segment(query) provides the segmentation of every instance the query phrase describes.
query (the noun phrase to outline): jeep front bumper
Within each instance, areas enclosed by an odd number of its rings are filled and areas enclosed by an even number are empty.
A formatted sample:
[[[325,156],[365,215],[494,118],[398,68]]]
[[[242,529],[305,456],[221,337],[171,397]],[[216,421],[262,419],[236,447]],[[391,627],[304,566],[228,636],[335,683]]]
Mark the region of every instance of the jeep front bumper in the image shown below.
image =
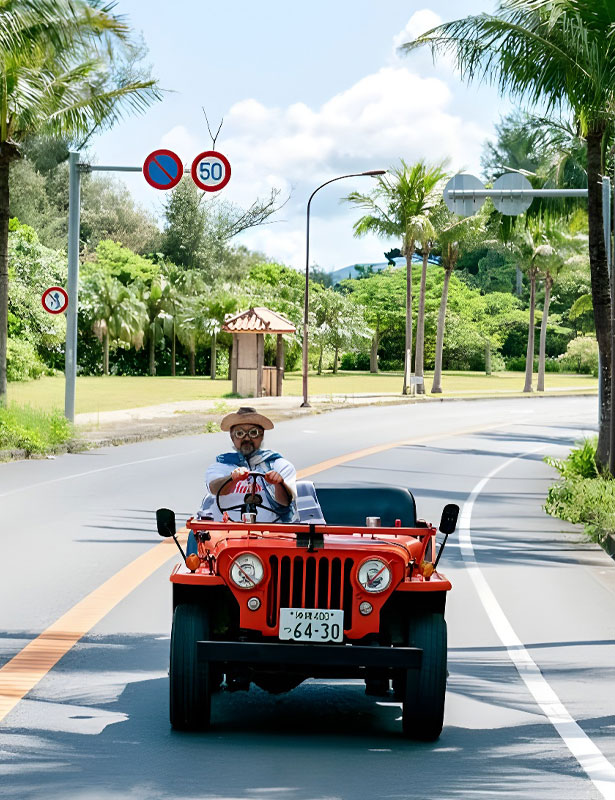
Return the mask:
[[[272,671],[303,671],[320,673],[329,668],[346,675],[356,671],[359,675],[364,668],[420,669],[423,650],[412,647],[393,647],[313,644],[209,641],[198,641],[197,646],[198,659],[202,661],[229,664],[242,664],[257,670]]]

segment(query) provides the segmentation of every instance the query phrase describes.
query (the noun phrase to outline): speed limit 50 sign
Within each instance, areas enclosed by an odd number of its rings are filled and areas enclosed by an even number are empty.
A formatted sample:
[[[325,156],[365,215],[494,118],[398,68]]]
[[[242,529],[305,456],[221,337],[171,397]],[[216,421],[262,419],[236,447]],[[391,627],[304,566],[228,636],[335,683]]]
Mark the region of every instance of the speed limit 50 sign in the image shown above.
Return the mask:
[[[195,184],[204,191],[209,192],[215,192],[224,188],[230,180],[231,176],[231,167],[227,158],[219,152],[212,150],[201,152],[194,160],[190,171]]]

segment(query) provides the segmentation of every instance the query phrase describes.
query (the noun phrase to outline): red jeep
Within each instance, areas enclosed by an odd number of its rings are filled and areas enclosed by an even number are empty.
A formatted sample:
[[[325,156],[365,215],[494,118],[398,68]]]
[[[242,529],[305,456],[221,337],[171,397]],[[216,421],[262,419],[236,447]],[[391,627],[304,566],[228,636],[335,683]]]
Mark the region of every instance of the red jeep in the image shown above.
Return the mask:
[[[189,539],[187,554],[177,542],[184,559],[172,571],[174,609],[170,653],[170,722],[175,729],[207,729],[210,724],[210,694],[220,689],[248,689],[251,682],[272,693],[287,692],[309,677],[364,678],[368,694],[388,695],[391,684],[395,695],[403,704],[403,731],[406,736],[426,740],[437,739],[442,729],[446,681],[447,635],[444,613],[449,581],[436,568],[447,537],[455,529],[459,507],[445,506],[439,528],[444,537],[437,553],[436,528],[417,518],[414,497],[406,488],[369,485],[323,485],[316,490],[311,482],[298,482],[300,523],[258,523],[257,492],[248,493],[239,511],[242,521],[217,522],[190,518],[186,523]],[[158,532],[163,536],[176,536],[174,512],[160,508],[157,513]]]

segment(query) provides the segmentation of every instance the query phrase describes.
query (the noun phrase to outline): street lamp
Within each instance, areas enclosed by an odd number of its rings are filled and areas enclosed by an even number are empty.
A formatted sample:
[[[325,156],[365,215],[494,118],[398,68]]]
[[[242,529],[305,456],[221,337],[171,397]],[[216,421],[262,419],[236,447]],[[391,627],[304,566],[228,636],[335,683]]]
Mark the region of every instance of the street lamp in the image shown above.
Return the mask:
[[[303,335],[303,351],[302,355],[303,377],[303,402],[300,407],[310,407],[308,400],[308,311],[309,289],[309,241],[310,219],[310,210],[311,202],[315,194],[325,186],[333,182],[347,178],[365,176],[375,177],[383,175],[388,171],[385,170],[372,170],[363,172],[345,175],[336,177],[325,182],[316,188],[312,193],[308,201],[307,206],[306,245],[306,259],[305,282]]]

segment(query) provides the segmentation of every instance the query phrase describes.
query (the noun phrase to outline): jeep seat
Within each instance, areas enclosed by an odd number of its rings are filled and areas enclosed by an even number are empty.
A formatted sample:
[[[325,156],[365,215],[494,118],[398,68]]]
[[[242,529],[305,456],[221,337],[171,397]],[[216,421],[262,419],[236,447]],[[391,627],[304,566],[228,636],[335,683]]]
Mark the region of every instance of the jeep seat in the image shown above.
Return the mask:
[[[325,520],[316,493],[314,485],[312,481],[298,481],[296,485],[297,491],[297,509],[299,514],[300,522],[304,523],[325,524]]]
[[[400,519],[403,527],[416,527],[416,507],[414,498],[409,489],[371,484],[355,484],[351,486],[340,484],[329,484],[316,487],[316,492],[321,509],[327,524],[365,526],[366,517],[380,517],[382,527],[394,527],[396,519]]]

